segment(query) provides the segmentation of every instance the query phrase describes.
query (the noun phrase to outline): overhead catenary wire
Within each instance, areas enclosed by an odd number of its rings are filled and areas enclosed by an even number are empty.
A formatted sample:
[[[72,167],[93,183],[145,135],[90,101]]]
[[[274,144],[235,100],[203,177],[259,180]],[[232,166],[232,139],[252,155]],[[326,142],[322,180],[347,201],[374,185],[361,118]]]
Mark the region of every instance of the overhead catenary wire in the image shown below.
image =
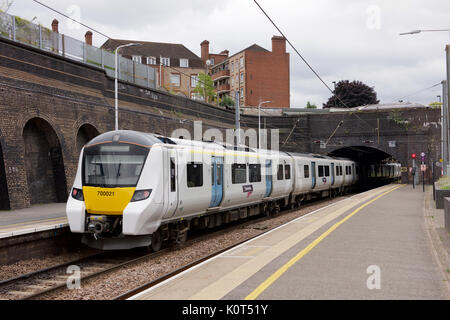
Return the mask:
[[[337,95],[334,92],[327,84],[318,73],[308,62],[301,54],[297,49],[290,41],[273,20],[266,12],[256,0],[253,0],[255,3],[271,23],[278,31],[286,41],[296,53],[308,67],[313,73],[328,90],[347,108],[349,108],[349,106]],[[368,122],[361,118],[356,114],[355,115],[355,116],[372,128],[376,128],[368,123]]]
[[[41,2],[36,0],[31,0],[38,4],[62,16],[73,21],[105,37],[109,39],[113,39],[112,38],[105,34],[91,27],[90,27],[83,23],[51,7]]]
[[[406,95],[397,99],[394,103],[398,101],[402,100],[408,97],[416,95],[423,92],[431,89],[437,86],[442,85],[442,82],[440,82],[431,86],[420,90]]]

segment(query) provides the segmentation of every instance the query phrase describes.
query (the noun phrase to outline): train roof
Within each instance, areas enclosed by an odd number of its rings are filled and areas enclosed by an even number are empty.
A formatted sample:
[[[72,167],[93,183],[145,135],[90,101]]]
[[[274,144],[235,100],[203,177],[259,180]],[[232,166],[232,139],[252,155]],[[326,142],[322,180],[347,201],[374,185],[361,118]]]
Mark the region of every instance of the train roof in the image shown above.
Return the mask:
[[[166,137],[161,135],[142,132],[129,130],[117,130],[115,131],[110,131],[99,135],[87,143],[86,147],[92,146],[98,144],[112,142],[130,142],[145,147],[150,147],[156,144],[161,144],[187,146],[220,150],[228,150],[257,153],[268,155],[275,155],[275,154],[287,156],[298,157],[322,159],[352,161],[352,159],[336,157],[332,157],[325,155],[310,153],[301,153],[277,151],[264,149],[251,148],[244,145],[235,145],[212,141],[200,141]]]
[[[115,131],[111,131],[103,133],[99,135],[87,143],[86,147],[92,146],[98,144],[112,142],[120,142],[124,143],[129,142],[145,147],[150,147],[155,144],[162,142],[153,135],[141,132],[134,131],[128,130],[117,130]]]

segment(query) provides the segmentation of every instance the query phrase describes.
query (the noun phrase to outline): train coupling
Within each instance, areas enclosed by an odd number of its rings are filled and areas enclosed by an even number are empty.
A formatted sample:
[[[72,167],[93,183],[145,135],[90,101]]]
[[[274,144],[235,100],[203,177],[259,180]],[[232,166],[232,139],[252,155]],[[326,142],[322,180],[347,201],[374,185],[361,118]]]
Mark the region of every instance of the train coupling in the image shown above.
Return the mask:
[[[88,227],[87,225],[88,232],[95,234],[93,235],[98,235],[109,229],[109,223],[107,217],[107,216],[102,215],[96,216],[98,215],[93,215],[89,217],[88,218]]]

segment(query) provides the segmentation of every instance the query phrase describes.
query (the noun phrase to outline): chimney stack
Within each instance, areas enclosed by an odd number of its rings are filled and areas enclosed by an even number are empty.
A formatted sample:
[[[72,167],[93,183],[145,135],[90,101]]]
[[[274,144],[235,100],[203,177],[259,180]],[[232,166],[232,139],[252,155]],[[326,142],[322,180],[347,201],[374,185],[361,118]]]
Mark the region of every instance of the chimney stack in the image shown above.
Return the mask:
[[[51,27],[52,25],[52,31],[56,33],[59,33],[58,28],[59,23],[57,19],[54,19],[52,22]]]
[[[229,54],[229,51],[227,50],[222,51],[220,54],[223,54],[227,56],[228,58]]]
[[[205,40],[200,44],[201,46],[201,58],[204,64],[209,58],[209,41]]]
[[[87,31],[85,35],[85,40],[86,44],[90,45],[91,47],[92,45],[92,35],[93,35],[91,31]]]
[[[272,39],[272,52],[275,53],[280,53],[278,54],[286,53],[286,40],[284,37],[280,36],[273,36]]]

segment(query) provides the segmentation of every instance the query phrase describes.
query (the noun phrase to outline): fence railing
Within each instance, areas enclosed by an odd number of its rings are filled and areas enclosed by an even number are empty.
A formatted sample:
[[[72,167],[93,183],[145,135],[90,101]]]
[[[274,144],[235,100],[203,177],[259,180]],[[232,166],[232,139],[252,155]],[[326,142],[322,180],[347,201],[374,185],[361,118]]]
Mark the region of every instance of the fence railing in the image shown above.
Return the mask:
[[[115,74],[115,54],[105,50],[89,45],[84,42],[56,32],[16,16],[10,15],[6,13],[0,12],[0,36],[2,37],[60,55],[73,60],[95,66],[104,69],[107,75],[114,78]],[[156,74],[155,69],[146,65],[125,58],[119,55],[118,68],[118,79],[149,88],[156,88]]]

